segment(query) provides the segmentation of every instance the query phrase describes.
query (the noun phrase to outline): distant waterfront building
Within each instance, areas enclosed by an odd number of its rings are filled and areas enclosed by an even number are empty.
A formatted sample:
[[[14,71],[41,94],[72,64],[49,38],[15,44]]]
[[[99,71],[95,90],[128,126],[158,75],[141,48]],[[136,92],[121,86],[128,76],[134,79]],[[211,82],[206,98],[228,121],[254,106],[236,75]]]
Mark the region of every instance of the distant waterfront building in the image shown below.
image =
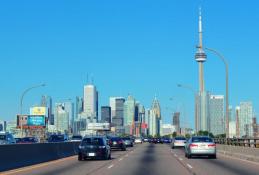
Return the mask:
[[[199,93],[196,97],[196,102],[195,107],[196,105],[196,111],[195,124],[196,132],[199,131],[209,131],[209,104],[210,96],[209,92],[208,92],[202,91],[204,92],[199,92]]]
[[[249,137],[253,137],[252,119],[253,117],[253,107],[252,102],[241,102],[240,104],[240,108],[239,125],[239,129],[240,137],[245,137],[243,136]]]
[[[109,106],[102,106],[101,109],[101,123],[111,123],[111,107]]]
[[[177,112],[173,113],[173,123],[172,123],[175,128],[175,133],[176,131],[179,135],[180,133],[180,112]]]
[[[93,85],[88,85],[84,86],[84,113],[91,118],[92,122],[96,122],[98,113],[98,93],[95,86]]]
[[[210,126],[208,131],[209,131],[215,135],[225,134],[225,130],[226,122],[224,112],[224,96],[222,95],[212,95],[210,96],[209,105],[209,122]]]
[[[240,120],[240,106],[238,106],[235,108],[235,112],[236,124],[236,135],[239,139],[241,137],[240,134],[240,122],[239,124]]]
[[[229,136],[230,138],[234,138],[238,136],[237,135],[236,130],[237,132],[236,125],[236,121],[230,121],[229,124]]]
[[[69,113],[65,110],[65,106],[64,103],[56,103],[55,106],[55,127],[57,131],[57,132],[64,133],[68,133],[69,131]]]

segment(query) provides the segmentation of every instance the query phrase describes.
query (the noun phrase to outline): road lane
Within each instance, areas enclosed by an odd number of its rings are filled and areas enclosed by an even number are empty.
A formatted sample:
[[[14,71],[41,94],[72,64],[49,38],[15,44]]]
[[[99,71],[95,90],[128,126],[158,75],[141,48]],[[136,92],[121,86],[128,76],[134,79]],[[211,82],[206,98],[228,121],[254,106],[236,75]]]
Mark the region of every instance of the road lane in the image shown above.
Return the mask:
[[[158,174],[167,175],[190,175],[190,172],[183,166],[178,162],[174,156],[170,154],[170,149],[169,147],[165,145],[156,144],[144,144],[137,148],[139,149],[134,150],[134,152],[129,154],[125,159],[118,164],[116,164],[110,169],[100,169],[100,170],[96,172],[96,174],[109,175],[160,175]]]
[[[195,157],[191,159],[189,159],[185,158],[185,156],[184,149],[175,149],[172,154],[176,154],[178,157],[183,159],[183,163],[192,167],[192,168],[189,167],[195,174],[200,175],[209,175],[207,174],[213,175],[217,175],[221,174],[226,175],[254,175],[259,174],[259,164],[257,163],[246,162],[238,159],[228,157],[218,154],[218,158],[216,160],[212,159],[208,159],[207,157]]]
[[[112,162],[117,160],[121,157],[128,153],[135,148],[128,148],[127,151],[112,151],[112,159],[107,161],[105,160],[93,160],[83,161],[79,162],[77,159],[77,156],[75,156],[68,158],[63,159],[56,161],[49,162],[32,166],[10,171],[3,173],[6,175],[50,175],[60,174],[64,175],[68,174],[69,175],[73,174],[85,175],[90,174],[94,172],[99,169],[108,165]]]

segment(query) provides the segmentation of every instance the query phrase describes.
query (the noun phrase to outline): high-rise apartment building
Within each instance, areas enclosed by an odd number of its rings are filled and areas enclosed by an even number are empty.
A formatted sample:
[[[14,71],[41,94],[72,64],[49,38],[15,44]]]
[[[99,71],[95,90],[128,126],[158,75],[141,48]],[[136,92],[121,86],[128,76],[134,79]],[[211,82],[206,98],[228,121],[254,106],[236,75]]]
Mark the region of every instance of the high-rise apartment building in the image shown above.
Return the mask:
[[[162,120],[160,104],[157,98],[155,96],[155,100],[154,98],[150,111],[150,113],[149,118],[150,116],[149,123],[149,135],[154,136],[162,135]]]
[[[124,122],[125,132],[128,134],[130,134],[134,135],[135,121],[135,108],[136,102],[133,96],[129,95],[127,99],[124,104]]]
[[[212,95],[210,96],[209,105],[209,131],[215,135],[225,134],[225,128],[226,122],[224,112],[224,96],[222,95]]]
[[[69,113],[65,110],[65,106],[64,103],[56,103],[55,106],[55,121],[54,119],[55,123],[56,131],[62,133],[68,133],[69,131]]]
[[[252,137],[253,135],[253,130],[252,126],[253,120],[253,107],[252,102],[241,102],[240,105],[240,110],[239,123],[239,127],[240,137],[246,136],[247,137]]]

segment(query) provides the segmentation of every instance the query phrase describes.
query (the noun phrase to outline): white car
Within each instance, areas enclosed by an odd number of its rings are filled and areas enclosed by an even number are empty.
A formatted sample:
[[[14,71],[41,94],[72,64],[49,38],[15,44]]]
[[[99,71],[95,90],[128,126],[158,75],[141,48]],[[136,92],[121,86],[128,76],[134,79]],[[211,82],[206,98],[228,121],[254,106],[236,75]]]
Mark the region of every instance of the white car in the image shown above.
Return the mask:
[[[142,143],[142,138],[135,138],[135,143],[138,144],[142,144],[143,142]]]
[[[178,137],[174,138],[171,145],[172,149],[179,148],[181,147],[184,148],[186,144],[186,138],[182,137]]]

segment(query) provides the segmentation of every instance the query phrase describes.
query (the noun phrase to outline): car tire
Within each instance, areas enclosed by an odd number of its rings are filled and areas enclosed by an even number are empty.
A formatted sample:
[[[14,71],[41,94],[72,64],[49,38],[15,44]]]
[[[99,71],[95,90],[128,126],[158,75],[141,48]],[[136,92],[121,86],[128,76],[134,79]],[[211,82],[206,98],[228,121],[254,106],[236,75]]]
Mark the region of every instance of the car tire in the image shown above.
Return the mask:
[[[122,148],[122,151],[126,151],[126,148]]]
[[[83,159],[82,155],[80,153],[78,156],[78,161],[82,161]]]
[[[210,158],[213,159],[217,159],[217,156],[215,155],[211,155]]]
[[[175,149],[174,145],[173,147],[172,145],[172,149]]]
[[[190,159],[192,158],[192,155],[191,154],[187,154],[187,158]]]

